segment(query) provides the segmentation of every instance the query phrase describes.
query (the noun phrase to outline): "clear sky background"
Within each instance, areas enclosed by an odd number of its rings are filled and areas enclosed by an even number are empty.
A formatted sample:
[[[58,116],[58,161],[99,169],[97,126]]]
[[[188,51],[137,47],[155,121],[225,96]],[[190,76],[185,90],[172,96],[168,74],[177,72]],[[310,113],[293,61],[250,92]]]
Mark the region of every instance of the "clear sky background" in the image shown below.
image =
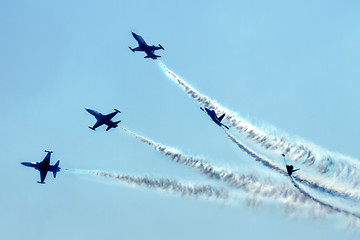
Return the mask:
[[[174,82],[167,77],[156,61],[144,58],[144,53],[133,53],[127,48],[138,46],[130,31],[141,34],[149,44],[161,44],[166,51],[158,51],[164,64],[201,92],[243,116],[258,126],[270,124],[291,135],[299,136],[334,152],[339,152],[359,160],[360,150],[358,144],[360,113],[359,107],[360,47],[360,6],[358,1],[115,1],[0,1],[0,105],[1,113],[0,136],[0,157],[2,165],[0,177],[0,239],[269,239],[358,239],[359,232],[345,228],[343,218],[336,216],[317,219],[301,216],[295,219],[287,217],[281,204],[267,201],[257,208],[249,208],[242,199],[235,203],[189,198],[141,188],[136,188],[95,177],[75,174],[64,168],[95,169],[152,177],[168,177],[188,182],[213,183],[197,172],[170,161],[159,153],[118,129],[106,132],[103,126],[94,132],[86,127],[94,125],[95,119],[83,109],[88,107],[108,114],[116,107],[123,112],[114,118],[122,120],[122,126],[165,145],[175,147],[190,155],[203,156],[209,161],[240,171],[263,172],[270,176],[275,175],[247,157],[228,140],[224,134]],[[44,149],[53,149],[52,164],[60,158],[62,170],[54,181],[50,172],[44,185],[37,184],[39,172],[19,164],[23,161],[40,161],[45,157]]]

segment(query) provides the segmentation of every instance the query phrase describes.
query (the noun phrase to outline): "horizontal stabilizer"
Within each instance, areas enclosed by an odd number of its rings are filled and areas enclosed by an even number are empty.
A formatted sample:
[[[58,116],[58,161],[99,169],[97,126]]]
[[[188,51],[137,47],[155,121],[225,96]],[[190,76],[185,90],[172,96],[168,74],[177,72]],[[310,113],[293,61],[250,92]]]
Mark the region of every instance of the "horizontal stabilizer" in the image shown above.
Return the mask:
[[[121,120],[114,122],[114,127],[117,127],[117,124],[121,122]]]

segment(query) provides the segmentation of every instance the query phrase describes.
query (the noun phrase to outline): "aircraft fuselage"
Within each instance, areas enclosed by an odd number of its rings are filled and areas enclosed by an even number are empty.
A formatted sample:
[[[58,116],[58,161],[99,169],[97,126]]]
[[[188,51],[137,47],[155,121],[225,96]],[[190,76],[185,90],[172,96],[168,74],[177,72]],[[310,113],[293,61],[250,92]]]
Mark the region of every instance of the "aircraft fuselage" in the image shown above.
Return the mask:
[[[210,117],[217,125],[222,126],[222,125],[217,116],[214,110],[211,110],[207,108],[205,108],[205,109],[207,113]]]
[[[147,44],[143,38],[139,35],[133,32],[132,33],[132,34],[135,39],[138,43],[139,46],[135,48],[128,47],[134,52],[137,51],[142,51],[146,53],[147,55],[146,54],[145,58],[151,58],[155,60],[156,59],[162,56],[155,55],[155,50],[159,50],[160,49],[164,50],[164,49],[159,43],[159,46],[158,47],[154,45],[151,46]]]
[[[132,34],[134,38],[135,38],[141,48],[143,46],[148,46],[144,39],[139,35],[134,33],[133,31]]]
[[[201,110],[206,112],[210,117],[213,121],[214,122],[219,126],[221,127],[225,127],[226,129],[230,129],[227,126],[222,123],[221,122],[221,121],[225,115],[224,113],[222,116],[218,117],[217,116],[214,110],[211,110],[205,107],[204,108],[200,107]]]
[[[50,158],[52,151],[46,150],[44,151],[48,152],[46,156],[42,162],[21,162],[21,164],[25,166],[34,168],[40,172],[41,180],[42,181],[38,182],[44,184],[45,182],[44,181],[48,171],[54,172],[53,173],[55,179],[56,175],[57,172],[60,172],[61,167],[58,167],[59,163],[59,161],[54,165],[50,165]]]

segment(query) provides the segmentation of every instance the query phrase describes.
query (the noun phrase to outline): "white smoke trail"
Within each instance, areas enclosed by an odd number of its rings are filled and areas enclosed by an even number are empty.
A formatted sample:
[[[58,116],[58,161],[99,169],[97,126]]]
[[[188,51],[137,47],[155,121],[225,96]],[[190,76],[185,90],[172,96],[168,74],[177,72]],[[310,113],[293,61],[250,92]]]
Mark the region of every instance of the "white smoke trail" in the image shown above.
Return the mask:
[[[230,197],[228,191],[223,188],[218,188],[213,186],[209,184],[191,184],[183,183],[178,181],[163,177],[158,179],[145,176],[143,177],[124,174],[114,173],[102,171],[88,170],[75,170],[78,172],[85,173],[97,176],[114,179],[130,185],[143,186],[147,188],[161,190],[170,193],[174,193],[179,194],[183,196],[199,197],[221,199],[226,200]]]
[[[174,161],[198,170],[205,175],[209,177],[225,183],[232,187],[239,189],[253,196],[253,201],[249,201],[249,203],[257,203],[259,197],[268,198],[281,201],[287,204],[294,205],[317,204],[321,211],[325,211],[326,213],[337,212],[349,216],[360,218],[358,214],[328,204],[314,197],[300,188],[296,185],[299,190],[289,189],[288,185],[276,183],[270,179],[266,179],[266,181],[261,181],[254,174],[246,175],[239,175],[227,169],[218,169],[211,164],[202,159],[187,156],[178,151],[169,148],[160,144],[156,143],[125,128],[121,127],[124,131],[128,133],[157,150],[161,153],[167,156]],[[269,166],[284,175],[287,176],[286,172],[279,167],[273,166],[270,162]],[[265,160],[248,150],[261,161],[266,163],[266,160]],[[310,206],[313,212],[319,209]]]
[[[220,105],[215,101],[206,96],[201,94],[193,88],[169,69],[159,60],[160,65],[162,66],[168,76],[176,81],[179,85],[183,87],[184,91],[199,103],[208,108],[213,109],[219,114],[217,115],[225,113],[224,119],[230,127],[236,128],[242,135],[263,147],[266,149],[276,150],[286,154],[289,160],[308,166],[313,166],[318,173],[332,177],[346,179],[348,184],[351,183],[355,187],[360,185],[360,175],[359,173],[360,165],[358,161],[339,155],[336,156],[330,153],[319,153],[325,151],[316,152],[311,148],[320,148],[315,146],[310,147],[308,143],[302,143],[301,141],[297,141],[297,143],[292,143],[285,137],[273,137],[268,133],[263,132],[244,120],[240,118],[237,114],[233,113]]]
[[[293,176],[297,181],[314,189],[322,191],[327,193],[333,196],[339,197],[352,200],[360,200],[360,193],[352,189],[347,189],[343,185],[341,190],[335,186],[327,186],[307,178],[299,175],[295,175],[297,176]],[[274,163],[270,160],[256,153],[247,147],[232,135],[228,131],[224,130],[228,138],[240,148],[244,152],[251,157],[256,161],[273,170],[285,176],[288,175],[284,168]]]

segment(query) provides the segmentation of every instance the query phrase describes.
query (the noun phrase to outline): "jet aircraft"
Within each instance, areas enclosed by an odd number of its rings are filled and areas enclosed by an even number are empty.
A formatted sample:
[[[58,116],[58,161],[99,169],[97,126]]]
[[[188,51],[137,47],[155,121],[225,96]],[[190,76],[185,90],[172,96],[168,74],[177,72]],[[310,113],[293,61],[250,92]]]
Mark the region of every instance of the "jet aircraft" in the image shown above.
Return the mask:
[[[129,47],[132,52],[139,51],[144,51],[147,55],[143,58],[151,58],[155,60],[156,59],[162,56],[155,55],[155,50],[159,50],[160,49],[164,50],[164,49],[159,43],[159,46],[151,45],[153,46],[147,45],[147,44],[143,38],[139,35],[133,32],[132,33],[133,37],[135,38],[139,45],[138,47],[134,48]]]
[[[97,121],[94,125],[95,126],[91,127],[89,125],[89,128],[95,131],[96,128],[104,124],[107,125],[106,131],[110,130],[112,128],[116,128],[121,121],[121,120],[114,122],[111,119],[118,113],[120,113],[120,111],[116,109],[114,109],[114,112],[106,115],[104,115],[94,110],[87,108],[85,108],[87,112],[88,112],[95,117]]]
[[[294,167],[292,165],[288,165],[286,161],[285,154],[282,154],[282,155],[284,158],[285,163],[288,175],[291,177],[293,172],[300,170],[301,169],[295,169],[294,171]]]
[[[225,115],[226,114],[223,114],[219,117],[218,118],[214,110],[211,110],[205,107],[205,111],[204,108],[200,107],[200,109],[208,114],[215,123],[221,127],[223,126],[227,129],[229,129],[229,127],[221,123],[222,120]]]
[[[50,159],[52,151],[50,150],[46,150],[44,151],[48,153],[47,154],[42,162],[22,162],[21,164],[28,167],[32,167],[38,170],[39,170],[40,174],[41,181],[37,181],[37,183],[45,184],[44,180],[45,180],[48,171],[54,172],[53,173],[54,178],[56,178],[56,174],[60,171],[59,163],[60,161],[58,160],[55,165],[50,165]]]

